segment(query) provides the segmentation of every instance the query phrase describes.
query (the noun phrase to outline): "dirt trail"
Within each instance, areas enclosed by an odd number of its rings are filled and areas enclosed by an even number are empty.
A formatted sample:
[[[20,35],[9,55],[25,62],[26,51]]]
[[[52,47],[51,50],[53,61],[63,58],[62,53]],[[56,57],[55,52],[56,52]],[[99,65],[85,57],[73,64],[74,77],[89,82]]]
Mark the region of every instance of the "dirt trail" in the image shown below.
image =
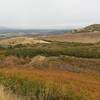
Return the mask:
[[[12,94],[11,92],[5,91],[4,87],[1,85],[0,86],[0,100],[23,100],[23,99],[18,97],[18,96]]]

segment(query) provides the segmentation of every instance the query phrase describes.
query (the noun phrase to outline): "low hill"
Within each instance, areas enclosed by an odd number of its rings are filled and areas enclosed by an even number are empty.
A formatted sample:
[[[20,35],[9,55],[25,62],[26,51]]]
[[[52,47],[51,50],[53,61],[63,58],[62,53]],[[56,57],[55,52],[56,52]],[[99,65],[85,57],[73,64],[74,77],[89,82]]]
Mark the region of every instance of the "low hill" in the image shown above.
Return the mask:
[[[76,33],[67,33],[58,35],[54,35],[42,37],[39,39],[43,39],[53,41],[67,42],[74,42],[87,43],[95,43],[100,41],[100,32],[82,32],[78,33],[74,32]]]
[[[73,31],[75,32],[100,32],[100,24],[94,24],[90,25],[86,27],[79,29]]]
[[[54,41],[69,42],[75,42],[88,43],[92,43],[99,42],[100,40],[100,24],[92,24],[94,25],[90,25],[86,27],[79,29],[73,30],[73,31],[68,33],[55,35],[47,36],[43,37],[44,39]]]

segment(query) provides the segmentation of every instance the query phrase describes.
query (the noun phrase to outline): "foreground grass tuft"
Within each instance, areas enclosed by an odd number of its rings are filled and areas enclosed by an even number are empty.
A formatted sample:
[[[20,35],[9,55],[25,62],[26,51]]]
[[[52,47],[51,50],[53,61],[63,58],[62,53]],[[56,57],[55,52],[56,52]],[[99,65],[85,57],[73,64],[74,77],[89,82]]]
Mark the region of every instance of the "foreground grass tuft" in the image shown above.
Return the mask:
[[[45,82],[38,80],[30,80],[32,81],[25,79],[27,78],[23,78],[16,76],[12,76],[7,78],[1,74],[0,75],[0,80],[1,84],[2,84],[9,90],[13,92],[11,93],[17,94],[15,95],[21,96],[27,99],[28,100],[91,100],[90,95],[89,97],[88,92],[87,92],[81,91],[83,92],[78,93],[71,88],[69,88],[65,85],[63,85],[59,83],[49,82]]]

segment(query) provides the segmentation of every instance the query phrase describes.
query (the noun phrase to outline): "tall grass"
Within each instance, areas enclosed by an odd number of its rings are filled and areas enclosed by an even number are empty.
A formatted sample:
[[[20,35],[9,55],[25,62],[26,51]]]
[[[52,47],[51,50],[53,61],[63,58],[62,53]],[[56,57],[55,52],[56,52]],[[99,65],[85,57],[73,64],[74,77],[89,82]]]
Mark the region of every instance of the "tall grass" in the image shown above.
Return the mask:
[[[59,83],[49,82],[45,82],[38,80],[30,80],[32,81],[25,79],[27,78],[23,78],[16,76],[12,76],[7,78],[1,74],[0,76],[0,80],[1,84],[3,84],[7,89],[12,91],[12,93],[17,94],[15,95],[22,96],[24,98],[26,99],[24,100],[91,100],[90,96],[87,94],[89,93],[83,92],[78,93],[72,89],[72,87],[67,87],[69,86]]]

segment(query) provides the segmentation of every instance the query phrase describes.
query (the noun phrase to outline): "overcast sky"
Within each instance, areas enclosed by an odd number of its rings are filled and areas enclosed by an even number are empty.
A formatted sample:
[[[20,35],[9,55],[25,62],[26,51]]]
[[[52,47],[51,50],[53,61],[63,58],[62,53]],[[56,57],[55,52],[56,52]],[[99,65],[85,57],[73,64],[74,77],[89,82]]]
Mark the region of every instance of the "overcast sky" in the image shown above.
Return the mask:
[[[100,23],[100,0],[0,0],[0,26],[16,27],[19,28],[48,28],[52,26],[53,27],[58,27],[56,28],[62,27],[66,27],[71,28],[75,27],[80,26],[97,23]]]

